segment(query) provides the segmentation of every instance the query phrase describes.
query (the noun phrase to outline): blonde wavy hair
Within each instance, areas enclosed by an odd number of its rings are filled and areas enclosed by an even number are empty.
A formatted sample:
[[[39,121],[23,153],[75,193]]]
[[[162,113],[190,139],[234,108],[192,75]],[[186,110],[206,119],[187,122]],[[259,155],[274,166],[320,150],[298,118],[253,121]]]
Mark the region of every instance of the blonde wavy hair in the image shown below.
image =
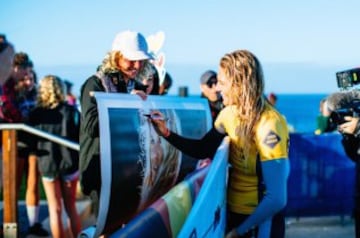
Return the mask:
[[[231,53],[225,54],[220,61],[220,67],[223,71],[227,79],[231,81],[231,86],[232,90],[229,92],[229,96],[232,100],[232,104],[236,107],[238,116],[241,123],[236,132],[240,138],[244,141],[244,152],[246,156],[254,142],[255,134],[254,128],[261,115],[265,108],[264,89],[264,80],[262,67],[257,57],[247,50],[238,50]]]
[[[111,51],[106,54],[106,55],[103,60],[102,64],[99,66],[99,70],[103,72],[104,74],[121,73],[121,72],[118,67],[118,63],[120,59],[124,58],[124,57],[120,51]],[[140,83],[143,78],[148,78],[154,73],[152,64],[151,64],[150,60],[144,60],[141,68],[138,75],[137,76],[136,80],[140,81]]]
[[[38,106],[46,108],[51,108],[51,109],[56,107],[61,103],[65,101],[64,87],[63,82],[59,77],[52,75],[47,75],[40,81],[38,90],[37,101]]]
[[[144,115],[144,110],[140,109],[139,112],[140,123],[139,130],[139,143],[141,150],[139,157],[139,161],[142,166],[141,176],[143,177],[143,182],[140,188],[140,200],[138,208],[138,212],[144,209],[149,205],[150,205],[167,192],[173,187],[177,179],[181,162],[181,152],[173,146],[162,137],[157,134],[151,123]],[[167,126],[174,132],[181,133],[181,125],[174,110],[170,109],[167,109],[162,111],[166,120]],[[156,158],[152,158],[152,150],[155,149],[150,146],[154,143],[158,145],[157,149],[161,150],[161,157]],[[156,171],[153,171],[154,167]],[[152,138],[155,136],[156,139]]]

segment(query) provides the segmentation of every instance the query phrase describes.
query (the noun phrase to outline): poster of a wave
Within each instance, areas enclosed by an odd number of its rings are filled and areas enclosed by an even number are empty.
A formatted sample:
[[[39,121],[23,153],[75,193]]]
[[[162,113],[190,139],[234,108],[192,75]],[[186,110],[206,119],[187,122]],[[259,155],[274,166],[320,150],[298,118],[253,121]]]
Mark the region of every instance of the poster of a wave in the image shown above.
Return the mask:
[[[157,110],[163,113],[168,127],[173,131],[190,138],[201,138],[211,127],[212,122],[209,108],[206,100],[199,98],[188,98],[156,96],[149,96],[146,101],[135,95],[94,92],[98,107],[100,126],[100,137],[101,171],[102,187],[100,195],[100,204],[96,227],[95,237],[105,233],[110,233],[119,228],[163,195],[195,168],[198,161],[183,154],[172,146],[163,138],[158,136],[146,115],[153,110]]]

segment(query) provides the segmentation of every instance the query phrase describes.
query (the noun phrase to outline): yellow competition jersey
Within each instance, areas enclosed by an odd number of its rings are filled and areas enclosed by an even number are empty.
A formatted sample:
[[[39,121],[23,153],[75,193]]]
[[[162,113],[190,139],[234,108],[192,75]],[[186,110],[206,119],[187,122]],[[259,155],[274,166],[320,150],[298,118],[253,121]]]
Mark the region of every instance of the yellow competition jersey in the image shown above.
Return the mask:
[[[228,106],[220,112],[215,123],[215,128],[223,128],[230,138],[230,146],[229,161],[232,166],[229,177],[228,190],[228,203],[230,211],[242,214],[251,214],[257,206],[259,201],[258,192],[258,177],[256,173],[257,156],[262,161],[272,160],[282,158],[288,158],[288,150],[289,134],[286,119],[277,111],[266,103],[265,109],[255,127],[256,134],[254,139],[255,143],[250,149],[250,153],[249,157],[245,158],[243,152],[243,142],[236,134],[236,128],[241,125],[236,113],[236,107],[232,106]]]

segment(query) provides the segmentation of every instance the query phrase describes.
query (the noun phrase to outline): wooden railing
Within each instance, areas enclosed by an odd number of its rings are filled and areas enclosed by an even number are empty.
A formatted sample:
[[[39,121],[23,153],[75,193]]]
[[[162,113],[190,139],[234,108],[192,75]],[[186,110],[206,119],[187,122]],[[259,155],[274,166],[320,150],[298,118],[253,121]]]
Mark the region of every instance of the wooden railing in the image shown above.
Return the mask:
[[[0,130],[2,130],[2,167],[3,190],[3,225],[4,237],[18,237],[19,235],[18,229],[17,206],[17,189],[16,182],[17,178],[16,174],[17,170],[17,131],[22,130],[33,135],[39,136],[54,142],[78,151],[80,148],[78,144],[65,139],[34,128],[24,124],[0,124]]]

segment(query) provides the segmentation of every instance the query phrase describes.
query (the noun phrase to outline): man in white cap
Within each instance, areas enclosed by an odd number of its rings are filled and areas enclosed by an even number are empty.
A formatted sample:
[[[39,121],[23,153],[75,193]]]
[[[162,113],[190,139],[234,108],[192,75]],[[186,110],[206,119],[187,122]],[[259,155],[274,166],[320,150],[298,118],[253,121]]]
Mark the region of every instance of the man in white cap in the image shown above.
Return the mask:
[[[146,87],[134,79],[139,78],[145,78],[152,72],[149,60],[153,58],[148,51],[148,46],[145,38],[141,33],[132,31],[125,31],[117,34],[113,42],[111,51],[105,57],[102,63],[95,74],[89,77],[81,87],[80,103],[81,107],[80,146],[80,162],[79,166],[81,187],[83,193],[91,197],[95,208],[95,213],[97,213],[99,196],[101,187],[100,164],[99,118],[95,98],[89,94],[93,91],[127,93],[139,95],[142,99],[146,99]]]

